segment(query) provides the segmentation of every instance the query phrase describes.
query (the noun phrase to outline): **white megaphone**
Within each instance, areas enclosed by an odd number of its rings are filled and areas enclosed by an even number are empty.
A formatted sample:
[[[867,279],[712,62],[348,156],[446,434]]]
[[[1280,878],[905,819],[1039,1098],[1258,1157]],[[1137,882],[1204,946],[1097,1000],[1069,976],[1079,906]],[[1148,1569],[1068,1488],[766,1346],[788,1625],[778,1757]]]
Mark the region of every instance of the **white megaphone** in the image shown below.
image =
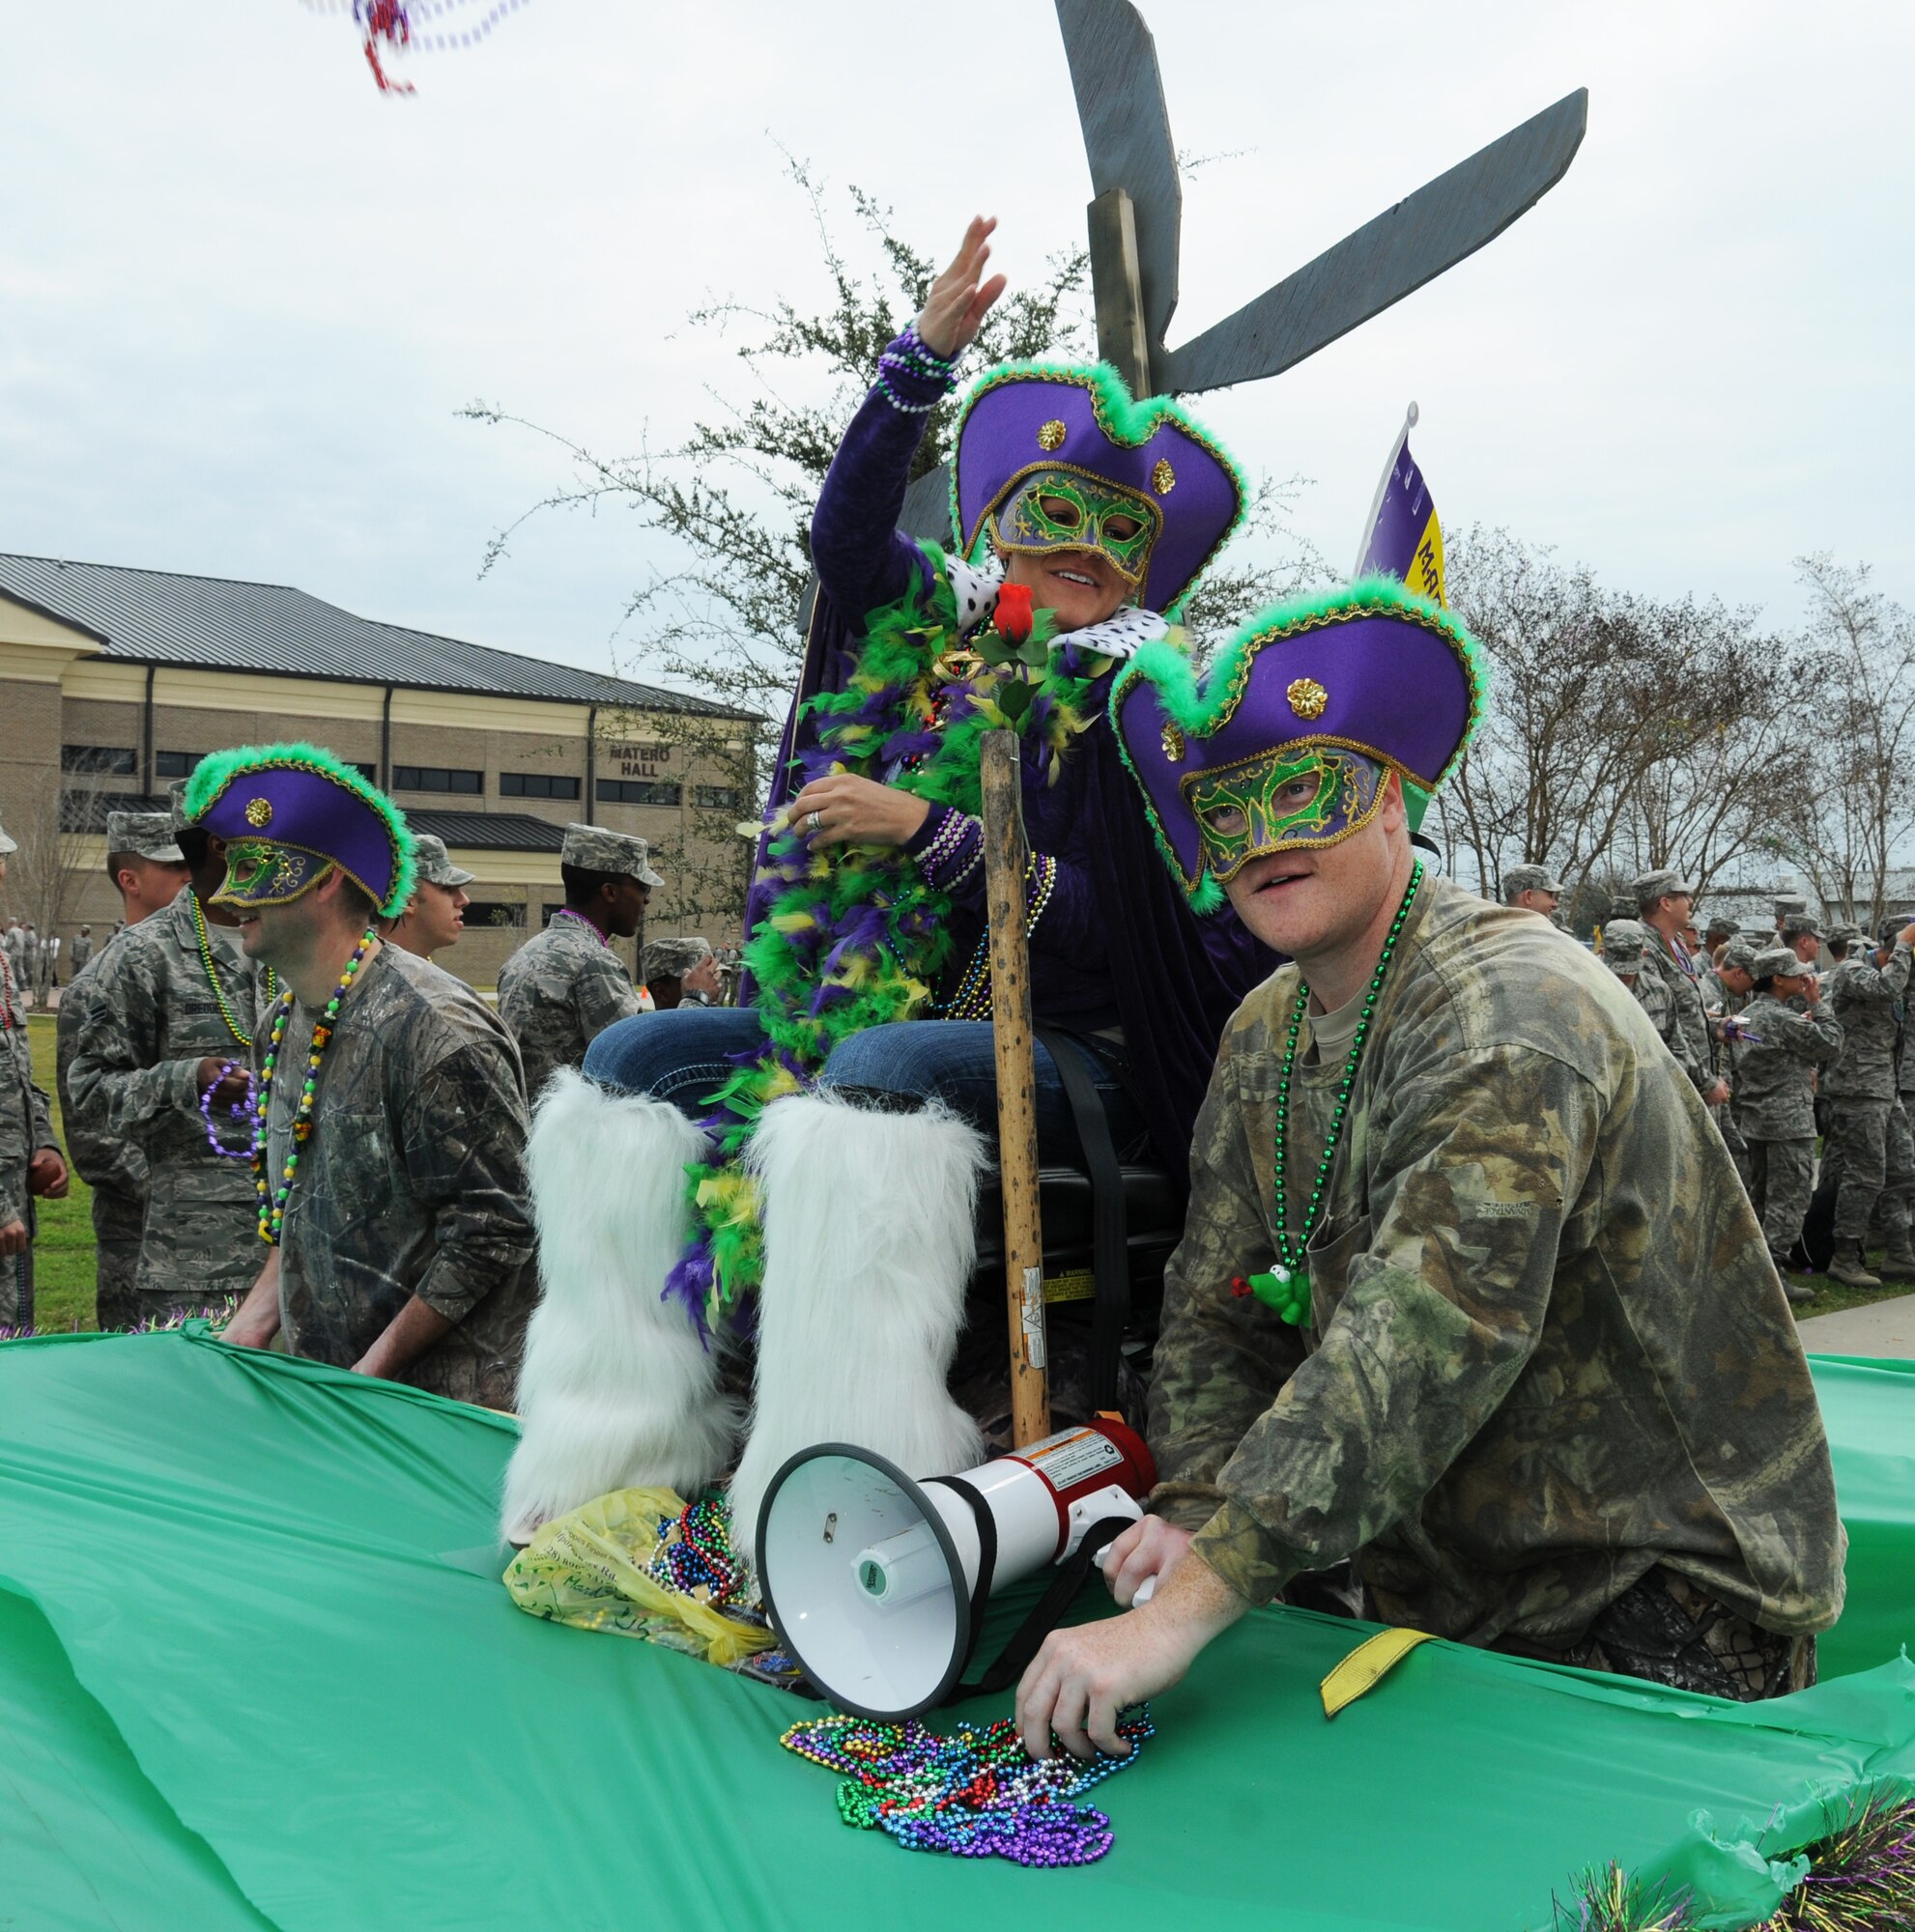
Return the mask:
[[[782,1643],[811,1682],[843,1712],[885,1722],[911,1718],[948,1699],[971,1658],[990,1595],[1048,1564],[1092,1554],[1142,1514],[1139,1501],[1157,1481],[1154,1463],[1144,1440],[1121,1421],[1100,1417],[957,1476],[914,1480],[875,1452],[842,1443],[819,1444],[791,1456],[773,1478],[760,1511],[755,1543],[762,1602]],[[1035,1612],[999,1662],[999,1675],[1028,1635],[1031,1651],[1083,1578],[1077,1568]],[[1003,1688],[988,1675],[969,1691]]]

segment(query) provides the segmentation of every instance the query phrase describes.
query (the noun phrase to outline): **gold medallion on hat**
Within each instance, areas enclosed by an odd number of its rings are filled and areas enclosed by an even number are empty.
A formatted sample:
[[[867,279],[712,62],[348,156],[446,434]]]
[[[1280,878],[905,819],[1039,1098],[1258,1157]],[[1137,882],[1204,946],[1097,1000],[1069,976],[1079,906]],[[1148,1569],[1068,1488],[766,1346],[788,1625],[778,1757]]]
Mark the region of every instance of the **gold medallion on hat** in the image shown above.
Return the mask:
[[[1044,422],[1038,431],[1038,441],[1042,449],[1047,452],[1055,451],[1066,440],[1067,427],[1061,419],[1053,418]]]
[[[1160,458],[1154,467],[1151,477],[1152,488],[1158,496],[1167,496],[1174,489],[1176,482],[1176,473],[1168,458]]]
[[[264,796],[256,796],[249,801],[244,809],[244,816],[248,824],[256,829],[263,829],[271,823],[273,815],[272,804]]]
[[[1183,732],[1175,723],[1166,722],[1161,729],[1160,740],[1165,758],[1174,763],[1181,762],[1186,753],[1186,741]]]
[[[1291,682],[1287,688],[1286,695],[1290,707],[1299,718],[1308,722],[1320,718],[1328,707],[1329,695],[1324,686],[1313,678],[1301,677]]]

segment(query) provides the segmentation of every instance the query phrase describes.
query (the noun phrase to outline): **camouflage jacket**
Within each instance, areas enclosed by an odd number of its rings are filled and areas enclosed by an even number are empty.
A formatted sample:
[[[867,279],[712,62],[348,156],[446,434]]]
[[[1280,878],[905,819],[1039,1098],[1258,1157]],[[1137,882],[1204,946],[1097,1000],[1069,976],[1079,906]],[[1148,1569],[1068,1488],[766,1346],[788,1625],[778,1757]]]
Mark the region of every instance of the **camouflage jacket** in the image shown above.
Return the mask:
[[[191,889],[113,941],[88,971],[87,1025],[76,1042],[68,1070],[68,1090],[96,1148],[103,1139],[130,1142],[147,1163],[147,1202],[137,1286],[139,1293],[182,1304],[228,1293],[245,1293],[262,1264],[249,1159],[215,1156],[209,1144],[196,1073],[203,1058],[247,1062],[258,1030],[259,981],[253,966],[214,955],[221,993],[243,1040],[230,1027],[200,955]],[[244,1148],[246,1123],[215,1116],[224,1145]]]
[[[1843,1030],[1843,1051],[1821,1082],[1824,1094],[1894,1100],[1898,1091],[1896,1057],[1900,1027],[1899,1009],[1905,999],[1914,958],[1908,946],[1898,941],[1885,967],[1877,969],[1870,957],[1857,957],[1839,964],[1825,988],[1829,1008]]]
[[[75,974],[86,966],[95,955],[95,943],[89,935],[76,934],[71,942],[70,953],[71,965]]]
[[[56,1082],[71,1164],[92,1190],[96,1234],[111,1229],[120,1238],[140,1237],[148,1174],[145,1156],[133,1140],[109,1132],[103,1118],[104,1090],[96,1089],[91,1106],[81,1107],[72,1093],[70,1069],[80,1041],[94,1026],[100,953],[77,974],[63,993],[56,1016]]]
[[[1162,1477],[1151,1507],[1198,1532],[1194,1548],[1212,1570],[1251,1602],[1266,1602],[1294,1576],[1351,1556],[1385,1619],[1480,1643],[1505,1634],[1561,1648],[1653,1564],[1664,1563],[1767,1628],[1789,1633],[1827,1628],[1841,1605],[1843,1539],[1819,1410],[1786,1298],[1729,1155],[1693,1088],[1675,1076],[1643,1010],[1599,961],[1556,940],[1538,921],[1431,880],[1407,921],[1355,1082],[1324,1218],[1307,1250],[1313,1312],[1300,1331],[1231,1283],[1272,1264],[1273,1142],[1284,1037],[1300,980],[1288,966],[1246,1000],[1227,1029],[1196,1134],[1186,1233],[1170,1264],[1148,1431]],[[1305,1065],[1306,1021],[1293,1088],[1287,1193],[1291,1227],[1301,1226],[1341,1068]]]
[[[1637,973],[1629,989],[1648,1018],[1657,1035],[1687,1079],[1701,1092],[1705,1083],[1697,1082],[1692,1043],[1678,1022],[1674,995],[1661,974],[1646,964]]]
[[[581,1067],[588,1043],[606,1028],[643,1009],[622,957],[582,918],[560,915],[509,957],[499,975],[499,1012],[518,1043],[525,1069],[527,1094],[534,1102],[552,1073],[561,1066]]]
[[[500,1021],[468,986],[431,964],[387,944],[363,966],[342,1009],[319,1071],[312,1137],[303,1145],[281,1233],[280,1318],[290,1351],[350,1368],[415,1294],[457,1325],[411,1364],[403,1379],[442,1394],[500,1408],[511,1404],[524,1331],[536,1293],[532,1228],[525,1154],[529,1124],[518,1057]],[[281,1046],[289,1065],[301,1065],[312,1016],[297,1008]],[[283,1136],[298,1090],[290,1083],[273,1096],[272,1125]]]
[[[1815,1138],[1815,1067],[1833,1062],[1842,1050],[1844,1034],[1825,1003],[1812,1011],[1766,994],[1757,994],[1739,1017],[1753,1037],[1737,1045],[1734,1100],[1735,1121],[1746,1138],[1762,1141],[1811,1139]]]
[[[1651,927],[1650,932],[1655,943],[1644,955],[1641,978],[1655,976],[1668,989],[1674,1017],[1674,1028],[1682,1042],[1679,1049],[1671,1038],[1671,1049],[1699,1092],[1707,1092],[1717,1079],[1714,1043],[1706,1018],[1699,979],[1687,973],[1672,950],[1672,943]]]
[[[59,1149],[52,1128],[47,1094],[34,1084],[30,1042],[12,961],[0,952],[0,1227],[21,1221],[31,1232],[36,1224],[35,1204],[28,1187],[28,1167],[35,1152],[42,1149]]]

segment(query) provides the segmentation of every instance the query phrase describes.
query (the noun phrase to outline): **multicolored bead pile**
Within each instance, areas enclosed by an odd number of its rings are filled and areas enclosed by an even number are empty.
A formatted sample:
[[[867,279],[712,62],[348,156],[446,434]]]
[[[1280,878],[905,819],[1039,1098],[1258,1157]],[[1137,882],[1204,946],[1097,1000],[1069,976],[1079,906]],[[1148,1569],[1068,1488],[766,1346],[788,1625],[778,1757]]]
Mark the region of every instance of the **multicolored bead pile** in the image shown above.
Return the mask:
[[[662,1517],[657,1524],[658,1546],[645,1566],[645,1574],[666,1589],[695,1598],[716,1608],[728,1607],[747,1593],[748,1582],[744,1568],[737,1560],[731,1545],[729,1503],[719,1496],[688,1505],[677,1517]]]
[[[1154,1730],[1147,1705],[1137,1707],[1118,1724],[1129,1754],[1085,1762],[1064,1755],[1034,1761],[1009,1719],[941,1737],[917,1720],[891,1725],[846,1716],[803,1721],[783,1735],[786,1748],[843,1776],[836,1797],[842,1819],[853,1829],[884,1831],[907,1848],[972,1858],[1001,1857],[1028,1867],[1090,1864],[1109,1852],[1115,1835],[1105,1814],[1074,1801],[1132,1762]]]

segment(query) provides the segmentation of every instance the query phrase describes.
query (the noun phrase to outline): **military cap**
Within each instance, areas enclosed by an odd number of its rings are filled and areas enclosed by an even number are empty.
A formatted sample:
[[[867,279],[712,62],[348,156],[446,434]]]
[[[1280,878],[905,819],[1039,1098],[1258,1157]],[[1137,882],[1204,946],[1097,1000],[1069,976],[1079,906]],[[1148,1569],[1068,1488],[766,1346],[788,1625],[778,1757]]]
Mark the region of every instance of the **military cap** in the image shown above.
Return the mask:
[[[1831,945],[1847,948],[1868,937],[1863,927],[1847,920],[1833,923],[1826,936]]]
[[[643,948],[642,957],[642,978],[648,982],[655,979],[682,979],[694,970],[713,950],[701,936],[661,938],[650,941]]]
[[[1694,896],[1695,888],[1677,870],[1671,868],[1657,868],[1641,874],[1629,883],[1638,907],[1646,910],[1662,897],[1683,895]]]
[[[108,812],[106,826],[106,845],[109,853],[127,853],[157,863],[184,865],[184,856],[176,841],[175,828],[170,812],[136,812],[114,810]]]
[[[1791,913],[1808,911],[1808,902],[1806,898],[1798,895],[1778,895],[1773,901],[1775,917],[1780,920]]]
[[[1753,972],[1753,963],[1758,954],[1770,945],[1767,935],[1751,933],[1744,931],[1731,937],[1723,950],[1719,970],[1732,968]]]
[[[1718,934],[1728,937],[1732,937],[1741,932],[1742,928],[1740,922],[1726,913],[1709,917],[1703,928],[1705,935],[1712,936]]]
[[[14,852],[18,849],[16,842],[6,834],[4,826],[0,824],[0,856]]]
[[[414,859],[417,875],[429,883],[447,889],[460,888],[472,882],[475,875],[451,864],[444,842],[433,835],[414,833]]]
[[[1637,919],[1639,908],[1633,894],[1618,894],[1614,896],[1611,903],[1610,922],[1619,921],[1633,922]]]
[[[1883,921],[1878,930],[1878,941],[1885,945],[1892,945],[1901,932],[1911,923],[1915,923],[1915,911],[1894,913]]]
[[[1524,891],[1538,891],[1560,895],[1566,889],[1550,867],[1538,864],[1524,864],[1504,869],[1502,880],[1505,901]]]
[[[1602,930],[1603,956],[1606,962],[1616,968],[1633,967],[1652,946],[1652,936],[1648,928],[1638,921],[1626,919],[1613,919]]]
[[[1819,938],[1822,934],[1822,929],[1816,918],[1805,909],[1779,915],[1784,935],[1788,936],[1806,935]]]
[[[190,779],[180,779],[170,781],[167,787],[170,803],[170,821],[175,836],[193,822],[185,810],[184,799]]]
[[[560,863],[586,870],[632,877],[647,887],[661,887],[665,881],[648,867],[648,842],[643,838],[574,821],[565,828]]]
[[[1791,950],[1785,946],[1767,946],[1758,952],[1748,968],[1758,980],[1781,976],[1801,976],[1806,969]]]

